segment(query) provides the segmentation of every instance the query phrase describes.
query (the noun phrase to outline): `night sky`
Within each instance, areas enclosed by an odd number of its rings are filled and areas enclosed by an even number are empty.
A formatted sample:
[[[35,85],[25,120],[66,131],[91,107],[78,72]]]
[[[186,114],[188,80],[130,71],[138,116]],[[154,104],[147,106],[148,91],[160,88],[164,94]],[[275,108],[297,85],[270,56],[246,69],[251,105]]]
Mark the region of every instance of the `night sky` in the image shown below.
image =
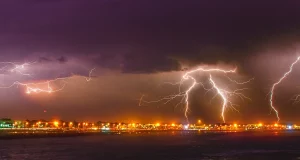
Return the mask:
[[[16,119],[48,119],[57,118],[67,120],[158,122],[186,122],[183,111],[183,106],[173,109],[177,101],[165,105],[161,103],[139,106],[139,99],[143,94],[145,100],[155,100],[178,91],[176,87],[168,85],[160,85],[166,82],[178,82],[186,70],[201,66],[234,68],[238,67],[238,74],[233,77],[239,80],[245,80],[255,77],[254,81],[245,86],[250,89],[245,92],[253,101],[238,101],[238,112],[229,109],[225,112],[228,122],[250,122],[267,121],[272,123],[277,120],[268,103],[268,93],[272,84],[276,81],[289,69],[289,65],[299,56],[300,28],[300,3],[296,1],[246,1],[242,1],[175,0],[34,0],[8,0],[0,2],[0,62],[36,62],[25,70],[33,76],[21,76],[14,73],[0,72],[0,86],[7,86],[16,81],[27,82],[38,82],[63,77],[69,77],[66,87],[62,91],[49,94],[45,93],[26,95],[22,86],[5,89],[0,89],[0,117],[8,117]],[[296,64],[292,74],[276,88],[275,103],[279,111],[282,122],[300,122],[300,104],[293,104],[292,98],[295,94],[300,93],[300,64]],[[213,103],[209,103],[210,95],[206,95],[201,87],[197,87],[190,93],[191,109],[189,116],[191,122],[200,119],[205,122],[221,122],[220,110],[221,98],[216,98]],[[92,80],[87,82],[83,76],[88,76],[91,68],[96,68],[92,75]]]

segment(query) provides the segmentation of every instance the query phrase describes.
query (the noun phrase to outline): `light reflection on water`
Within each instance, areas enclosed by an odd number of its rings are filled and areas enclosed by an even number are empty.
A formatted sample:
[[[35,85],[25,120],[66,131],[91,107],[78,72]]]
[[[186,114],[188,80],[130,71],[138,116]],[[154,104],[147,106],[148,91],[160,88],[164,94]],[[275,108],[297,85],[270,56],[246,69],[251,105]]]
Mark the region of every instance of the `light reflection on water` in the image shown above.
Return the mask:
[[[21,159],[36,160],[40,159],[45,160],[49,159],[60,160],[105,159],[111,160],[116,159],[155,159],[160,160],[175,159],[217,159],[221,158],[232,159],[241,159],[245,158],[250,159],[296,159],[300,154],[300,132],[210,132],[189,131],[181,132],[176,131],[164,132],[138,132],[124,133],[118,132],[115,134],[103,134],[83,136],[42,138],[28,138],[22,139],[0,140],[0,160],[19,160]]]

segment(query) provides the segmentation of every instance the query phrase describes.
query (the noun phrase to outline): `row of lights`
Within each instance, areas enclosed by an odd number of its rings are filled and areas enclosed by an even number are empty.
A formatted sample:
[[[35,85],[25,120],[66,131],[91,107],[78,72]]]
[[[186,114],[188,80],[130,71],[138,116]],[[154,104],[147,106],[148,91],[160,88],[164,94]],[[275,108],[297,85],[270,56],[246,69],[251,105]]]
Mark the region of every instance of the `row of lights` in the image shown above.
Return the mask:
[[[53,121],[54,126],[58,127],[60,123],[57,121]],[[87,126],[90,124],[85,122],[84,122],[83,121],[82,126]],[[255,125],[259,127],[265,126],[261,123],[259,123],[257,124]],[[131,123],[131,124],[128,125],[134,127],[137,125],[135,123]],[[233,125],[236,129],[239,126],[241,126],[235,123]],[[162,125],[160,123],[156,123],[155,126],[158,127]],[[177,125],[174,123],[169,124],[173,127],[174,127]],[[273,126],[275,127],[279,127],[280,125],[279,126],[276,122]],[[69,122],[69,126],[72,126],[73,124],[73,122]],[[42,122],[41,123],[40,121],[36,123],[36,125],[40,125]],[[200,124],[203,122],[200,120],[196,121]],[[81,123],[78,123],[78,126],[81,126]],[[67,123],[63,123],[63,126],[67,125],[65,124]],[[27,125],[30,123],[26,122],[26,126]],[[17,125],[17,122],[15,122],[15,125]],[[46,122],[46,125],[48,125],[48,122]],[[110,123],[107,123],[107,125],[110,125]],[[94,123],[91,124],[94,126]],[[118,124],[121,125],[121,123]],[[165,126],[167,125],[166,123]],[[190,125],[185,125],[188,126]]]

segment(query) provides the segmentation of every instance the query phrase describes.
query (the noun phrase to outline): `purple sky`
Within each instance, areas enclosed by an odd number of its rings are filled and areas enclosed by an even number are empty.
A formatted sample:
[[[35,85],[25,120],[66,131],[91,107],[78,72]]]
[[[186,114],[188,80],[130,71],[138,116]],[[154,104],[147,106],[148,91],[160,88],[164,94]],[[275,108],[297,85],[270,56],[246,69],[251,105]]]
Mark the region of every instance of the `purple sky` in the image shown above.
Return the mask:
[[[34,76],[29,77],[8,73],[0,73],[0,84],[7,85],[17,80],[24,82],[47,80],[75,75],[79,75],[69,79],[65,90],[49,95],[24,95],[24,88],[0,89],[0,117],[24,118],[35,119],[41,118],[48,119],[57,117],[68,120],[83,120],[166,121],[185,122],[182,106],[173,110],[174,103],[167,105],[156,104],[145,107],[138,107],[138,100],[144,93],[149,100],[172,93],[174,88],[159,85],[166,81],[179,81],[182,74],[181,69],[203,65],[214,65],[238,66],[239,70],[238,78],[244,79],[255,77],[255,81],[250,84],[248,94],[254,101],[242,103],[239,108],[240,113],[228,110],[227,114],[230,121],[257,121],[261,120],[276,121],[275,114],[269,115],[270,110],[266,96],[272,84],[287,70],[290,63],[297,57],[298,53],[300,18],[299,2],[293,1],[278,2],[274,1],[229,1],[219,2],[192,0],[187,1],[171,0],[162,0],[158,1],[148,0],[141,1],[137,0],[48,0],[11,0],[0,2],[0,62],[38,62],[28,67],[28,71]],[[298,117],[300,110],[299,104],[292,104],[291,97],[300,91],[298,80],[300,65],[296,65],[293,73],[278,89],[276,96],[276,104],[282,114],[282,121],[300,121]],[[203,91],[197,89],[193,92],[190,116],[192,120],[200,118],[209,122],[216,122],[220,120],[218,103],[208,104],[203,96]],[[98,68],[93,73],[93,80],[87,83],[82,76],[88,76],[89,71],[94,67]],[[220,102],[220,98],[215,101]],[[249,119],[249,115],[254,118]]]

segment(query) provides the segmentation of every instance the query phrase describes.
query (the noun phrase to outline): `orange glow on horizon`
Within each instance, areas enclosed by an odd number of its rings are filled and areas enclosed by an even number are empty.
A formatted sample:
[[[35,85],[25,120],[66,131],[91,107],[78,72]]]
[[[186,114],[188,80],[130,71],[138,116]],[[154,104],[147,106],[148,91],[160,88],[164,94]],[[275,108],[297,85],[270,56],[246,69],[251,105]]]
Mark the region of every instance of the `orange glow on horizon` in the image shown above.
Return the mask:
[[[54,121],[54,124],[57,128],[59,124],[59,122],[58,121]]]

